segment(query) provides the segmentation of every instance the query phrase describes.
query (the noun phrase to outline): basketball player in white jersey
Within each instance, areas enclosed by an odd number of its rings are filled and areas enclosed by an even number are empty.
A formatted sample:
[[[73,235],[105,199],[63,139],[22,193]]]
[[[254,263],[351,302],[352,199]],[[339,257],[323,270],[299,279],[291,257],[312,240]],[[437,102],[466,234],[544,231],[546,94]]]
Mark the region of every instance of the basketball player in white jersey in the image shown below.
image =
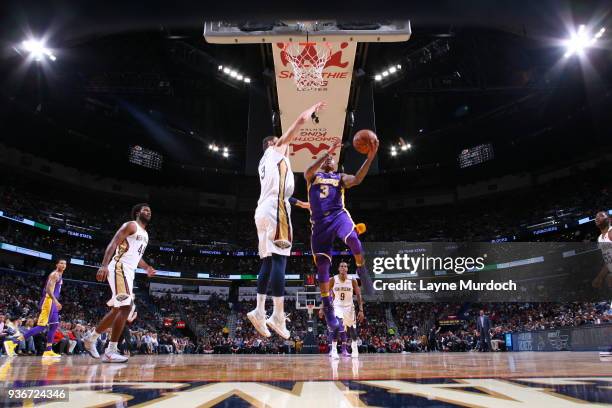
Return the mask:
[[[612,228],[610,228],[610,220],[606,212],[601,211],[596,214],[595,223],[600,232],[598,237],[598,241],[604,260],[604,265],[601,270],[592,283],[593,287],[598,289],[603,287],[612,288]],[[612,357],[612,345],[611,343],[609,350],[600,352],[600,358],[608,360]],[[611,308],[608,313],[612,313],[612,300],[611,303]]]
[[[357,280],[348,275],[348,266],[347,262],[341,261],[338,268],[338,273],[331,282],[330,292],[333,294],[333,304],[336,317],[340,319],[344,327],[344,331],[339,332],[340,339],[342,342],[342,356],[349,356],[346,347],[346,332],[348,331],[351,338],[351,346],[352,350],[351,357],[358,358],[357,335],[355,313],[355,309],[353,299],[354,294],[357,298],[359,309],[359,313],[357,317],[360,322],[364,320],[363,302]],[[332,343],[332,358],[338,358],[337,347],[337,338]]]
[[[112,297],[107,303],[112,308],[93,331],[84,339],[84,347],[92,357],[96,358],[100,357],[96,349],[96,342],[101,333],[112,327],[110,342],[102,358],[102,362],[113,363],[122,363],[127,361],[128,357],[119,354],[117,345],[133,305],[134,300],[133,291],[133,284],[136,268],[140,267],[146,270],[148,277],[155,276],[155,270],[142,259],[149,240],[146,228],[151,218],[151,210],[148,204],[138,204],[132,208],[133,221],[125,222],[116,233],[106,249],[102,263],[96,275],[98,281],[108,280],[112,293]]]
[[[595,223],[601,234],[598,237],[599,246],[601,250],[604,260],[604,265],[599,273],[593,281],[593,286],[596,288],[601,288],[605,286],[612,289],[612,228],[610,228],[610,220],[606,212],[597,212],[595,219]]]
[[[264,153],[258,168],[261,190],[255,215],[255,221],[259,242],[259,255],[262,260],[262,264],[258,275],[257,307],[246,315],[258,332],[265,337],[271,336],[268,325],[279,335],[285,339],[289,338],[290,334],[286,327],[286,318],[284,311],[285,270],[287,258],[290,254],[292,242],[292,228],[290,214],[290,199],[294,190],[294,177],[288,156],[288,149],[290,144],[299,132],[302,125],[312,118],[316,118],[316,113],[326,106],[322,101],[304,111],[281,137],[270,136],[263,139],[263,147]],[[268,286],[272,294],[274,307],[272,315],[266,321],[265,303]]]

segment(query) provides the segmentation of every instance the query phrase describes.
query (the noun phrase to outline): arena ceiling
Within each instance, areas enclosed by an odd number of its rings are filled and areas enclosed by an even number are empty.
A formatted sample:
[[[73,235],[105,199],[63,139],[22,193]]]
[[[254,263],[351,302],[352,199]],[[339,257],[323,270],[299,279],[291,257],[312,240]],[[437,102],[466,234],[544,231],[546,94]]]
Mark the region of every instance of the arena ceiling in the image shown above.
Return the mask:
[[[497,160],[482,172],[488,174],[525,170],[526,163],[566,159],[591,151],[594,145],[610,146],[604,135],[609,127],[609,92],[612,76],[609,49],[592,53],[588,73],[579,63],[559,64],[564,51],[550,44],[567,35],[567,25],[582,22],[604,25],[610,21],[608,2],[531,1],[447,1],[415,3],[375,2],[339,3],[322,2],[263,4],[256,2],[148,2],[146,8],[139,4],[120,4],[67,1],[36,2],[32,1],[7,2],[0,32],[2,40],[0,115],[6,129],[0,141],[70,165],[104,173],[111,171],[140,175],[126,165],[126,151],[128,144],[142,144],[165,154],[169,181],[175,181],[177,172],[188,172],[196,184],[204,168],[240,174],[244,171],[249,89],[221,79],[216,68],[219,64],[231,65],[254,78],[255,83],[266,84],[270,68],[259,45],[231,47],[207,44],[202,38],[203,20],[270,20],[300,18],[332,18],[341,15],[344,20],[382,19],[404,17],[412,20],[413,36],[407,43],[370,44],[359,62],[363,78],[370,78],[389,64],[415,62],[400,77],[374,86],[377,131],[384,144],[394,143],[401,137],[415,145],[412,153],[393,158],[381,148],[381,170],[397,175],[427,170],[437,178],[477,177],[478,168],[470,173],[457,173],[456,153],[477,143],[493,142]],[[59,53],[54,67],[41,73],[32,67],[24,68],[13,47],[28,35],[45,35]],[[205,147],[214,142],[230,147],[232,154],[228,160],[210,154]],[[109,171],[109,161],[116,165]]]

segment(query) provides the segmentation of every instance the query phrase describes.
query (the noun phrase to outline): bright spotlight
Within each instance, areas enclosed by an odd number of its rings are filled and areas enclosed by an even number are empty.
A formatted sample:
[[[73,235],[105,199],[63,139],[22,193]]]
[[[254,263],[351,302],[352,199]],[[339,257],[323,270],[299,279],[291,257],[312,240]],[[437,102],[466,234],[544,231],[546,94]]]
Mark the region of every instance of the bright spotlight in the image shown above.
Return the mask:
[[[251,79],[247,77],[245,77],[244,80],[245,83],[250,83],[251,81]]]
[[[210,149],[208,150],[213,150],[214,146],[211,144],[209,144],[208,148]]]
[[[225,74],[229,74],[230,73],[230,69],[226,67],[224,69],[223,67],[223,71]]]
[[[214,147],[213,145],[213,150],[214,152],[218,152],[219,151],[219,147],[215,145]]]
[[[231,71],[230,72],[230,77],[235,78],[237,76],[237,72],[233,70]]]
[[[239,80],[243,80],[243,75],[239,74],[238,74],[236,78]]]
[[[22,42],[22,49],[30,53],[31,56],[37,61],[41,61],[46,54],[53,62],[57,59],[45,45],[43,41],[39,40],[29,39],[31,40],[26,40]]]
[[[220,64],[218,67],[218,70],[222,70],[223,68],[222,64],[221,66]]]
[[[377,75],[376,74],[374,78],[377,82],[378,81],[382,80],[382,75],[378,74]]]
[[[397,70],[398,69],[394,66],[393,66],[389,68],[389,72],[392,74],[396,72]]]
[[[404,151],[408,150],[408,148],[409,148],[407,144],[405,144],[401,146],[401,150]]]
[[[393,150],[391,152],[391,156],[396,156],[397,155],[397,151]]]
[[[228,152],[228,147],[224,147],[224,152]]]
[[[223,153],[223,157],[227,158],[229,157],[229,153],[226,151],[224,152]]]
[[[605,28],[602,27],[594,36],[586,29],[585,25],[580,25],[577,32],[571,34],[570,38],[565,41],[566,48],[566,52],[564,55],[565,58],[568,58],[575,54],[582,55],[585,50],[593,46],[599,38],[601,38],[605,32]]]
[[[382,74],[383,77],[385,77],[389,75],[389,72],[387,71],[383,71]]]
[[[402,67],[400,64],[397,64],[396,67],[399,71]]]

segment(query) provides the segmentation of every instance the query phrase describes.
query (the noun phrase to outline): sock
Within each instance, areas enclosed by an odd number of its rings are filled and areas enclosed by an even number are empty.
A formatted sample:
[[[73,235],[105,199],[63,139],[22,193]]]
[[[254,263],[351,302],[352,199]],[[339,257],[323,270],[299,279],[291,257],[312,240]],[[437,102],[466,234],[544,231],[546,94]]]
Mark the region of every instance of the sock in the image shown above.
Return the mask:
[[[24,335],[24,340],[28,338],[36,335],[44,331],[46,327],[44,326],[36,326],[27,331]]]
[[[351,343],[351,347],[353,351],[358,351],[358,346],[356,341],[354,339]]]
[[[117,353],[118,351],[118,342],[109,342],[108,346],[106,351],[108,352],[112,352]]]
[[[273,296],[273,304],[274,302],[273,315],[278,319],[285,319],[284,308],[284,296]]]
[[[272,257],[266,257],[262,259],[262,263],[258,274],[257,283],[257,294],[267,294],[272,264]]]
[[[338,351],[337,350],[337,341],[333,341],[332,344],[332,350]]]
[[[53,340],[53,339],[58,327],[57,323],[50,325],[47,334],[47,338],[46,351],[48,351],[52,350]]]
[[[263,294],[257,293],[257,304],[256,309],[258,313],[264,316],[265,316],[265,308],[266,294]]]
[[[285,274],[287,258],[288,257],[276,254],[272,254],[272,263],[270,277],[270,288],[272,296],[284,296],[285,286]]]

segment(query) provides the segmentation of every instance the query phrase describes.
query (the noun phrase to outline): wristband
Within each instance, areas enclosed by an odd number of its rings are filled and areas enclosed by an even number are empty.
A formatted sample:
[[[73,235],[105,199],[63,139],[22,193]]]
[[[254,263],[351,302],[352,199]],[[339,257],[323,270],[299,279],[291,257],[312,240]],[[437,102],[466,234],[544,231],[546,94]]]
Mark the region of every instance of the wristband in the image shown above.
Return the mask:
[[[289,198],[289,202],[291,205],[295,205],[296,204],[298,200],[296,198],[292,197]]]

